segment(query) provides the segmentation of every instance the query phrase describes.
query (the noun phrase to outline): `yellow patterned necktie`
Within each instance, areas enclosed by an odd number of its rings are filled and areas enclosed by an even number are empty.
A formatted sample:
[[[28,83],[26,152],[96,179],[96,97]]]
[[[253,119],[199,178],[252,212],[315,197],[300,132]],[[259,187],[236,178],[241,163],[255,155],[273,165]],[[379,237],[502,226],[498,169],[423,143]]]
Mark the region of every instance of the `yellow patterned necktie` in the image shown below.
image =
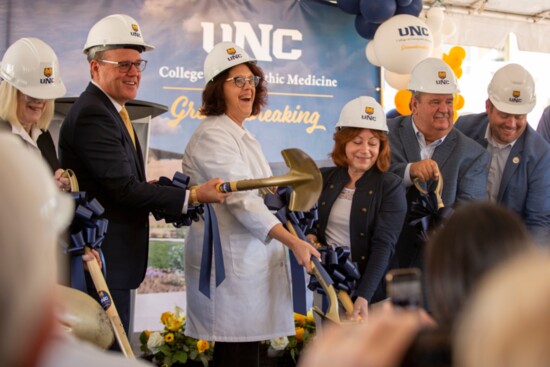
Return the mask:
[[[133,143],[134,147],[136,149],[136,145],[134,132],[129,115],[125,107],[123,106],[119,113],[127,129]]]

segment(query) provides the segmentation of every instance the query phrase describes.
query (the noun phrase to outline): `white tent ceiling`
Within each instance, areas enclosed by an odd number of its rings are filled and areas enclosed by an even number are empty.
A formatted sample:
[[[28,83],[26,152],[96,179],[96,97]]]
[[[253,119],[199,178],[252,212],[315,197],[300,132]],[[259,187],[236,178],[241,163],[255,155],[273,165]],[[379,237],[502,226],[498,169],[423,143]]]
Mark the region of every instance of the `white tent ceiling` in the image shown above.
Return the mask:
[[[424,8],[440,5],[445,8],[446,19],[452,19],[457,27],[457,31],[450,37],[445,39],[446,43],[484,47],[501,48],[505,46],[507,35],[512,32],[517,36],[518,47],[520,50],[550,53],[550,4],[550,0],[529,0],[525,1],[515,0],[424,0]]]

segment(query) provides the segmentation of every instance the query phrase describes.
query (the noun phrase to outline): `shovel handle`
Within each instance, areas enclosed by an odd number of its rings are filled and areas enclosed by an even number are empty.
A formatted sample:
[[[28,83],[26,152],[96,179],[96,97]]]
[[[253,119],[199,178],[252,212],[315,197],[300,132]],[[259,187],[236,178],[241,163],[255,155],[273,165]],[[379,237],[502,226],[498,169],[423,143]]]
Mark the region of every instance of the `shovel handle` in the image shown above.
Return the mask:
[[[135,359],[135,357],[119,316],[107,285],[96,258],[93,255],[90,249],[86,246],[85,253],[91,257],[91,260],[87,260],[86,262],[95,287],[101,301],[101,305],[105,311],[111,323],[117,341],[124,355],[128,358]]]

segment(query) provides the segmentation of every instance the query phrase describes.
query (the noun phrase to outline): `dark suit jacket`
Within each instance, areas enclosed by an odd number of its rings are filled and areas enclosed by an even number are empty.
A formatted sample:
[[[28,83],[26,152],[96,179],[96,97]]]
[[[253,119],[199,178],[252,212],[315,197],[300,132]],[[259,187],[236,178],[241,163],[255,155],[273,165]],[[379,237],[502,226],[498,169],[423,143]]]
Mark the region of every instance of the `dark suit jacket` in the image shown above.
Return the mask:
[[[528,125],[526,129],[513,146],[505,166],[498,194],[497,201],[508,207],[522,217],[530,231],[538,240],[547,241],[550,236],[550,145]],[[465,134],[479,143],[482,147],[486,148],[488,143],[485,137],[487,126],[489,122],[486,113],[461,116],[457,121],[455,126]]]
[[[158,210],[175,216],[182,211],[186,191],[176,188],[146,183],[144,163],[139,142],[136,135],[136,150],[121,118],[110,100],[100,89],[90,83],[86,89],[71,108],[62,125],[59,140],[59,152],[62,166],[73,168],[79,182],[80,189],[98,200],[105,209],[104,217],[109,220],[107,235],[102,245],[107,267],[107,284],[112,289],[130,289],[137,288],[145,276],[148,252],[148,215],[151,210]]]
[[[382,173],[374,166],[362,176],[356,183],[356,188],[352,201],[352,206],[350,216],[350,233],[352,260],[358,264],[358,269],[362,276],[357,288],[356,295],[364,297],[369,303],[379,301],[384,298],[385,292],[383,279],[403,225],[407,208],[404,187],[400,178],[390,172]],[[332,206],[345,186],[350,179],[346,168],[331,167],[321,169],[323,177],[323,188],[319,201],[319,219],[315,226],[314,232],[321,243],[326,243],[325,233]]]
[[[488,152],[458,130],[454,128],[448,134],[445,139],[434,151],[432,158],[438,164],[443,180],[442,200],[445,206],[450,207],[461,201],[487,198],[487,181],[489,158]],[[403,178],[408,163],[413,163],[421,160],[419,144],[413,127],[412,115],[396,117],[388,121],[389,137],[391,148],[392,160],[390,170]],[[417,267],[423,270],[423,243],[418,236],[418,231],[408,224],[411,219],[408,215],[397,245],[392,267]],[[409,205],[418,197],[418,191],[412,186],[407,189],[407,198]],[[432,192],[435,188],[437,182],[431,182],[427,188]]]
[[[487,179],[489,158],[487,151],[453,127],[442,144],[435,149],[432,159],[437,162],[443,179],[443,189],[442,198],[445,206],[452,206],[459,201],[486,198]],[[412,124],[412,116],[408,115],[395,118],[388,121],[392,158],[391,171],[395,173],[400,177],[404,176],[405,169],[407,164],[416,162],[421,160],[420,149]],[[435,188],[436,183],[432,183],[431,191]]]

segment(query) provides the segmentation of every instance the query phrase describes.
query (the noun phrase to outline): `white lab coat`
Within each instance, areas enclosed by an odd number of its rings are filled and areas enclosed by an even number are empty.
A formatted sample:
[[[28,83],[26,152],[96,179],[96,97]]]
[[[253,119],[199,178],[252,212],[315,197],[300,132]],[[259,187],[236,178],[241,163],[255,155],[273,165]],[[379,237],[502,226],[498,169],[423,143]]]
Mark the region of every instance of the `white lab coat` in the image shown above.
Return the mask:
[[[279,222],[264,204],[258,190],[233,193],[223,204],[215,204],[214,208],[218,219],[226,277],[219,287],[215,288],[215,266],[212,267],[210,300],[198,290],[203,239],[204,221],[192,223],[185,245],[185,269],[187,300],[187,319],[186,334],[196,338],[227,342],[259,341],[294,334],[294,329],[290,279],[286,247],[279,242],[268,237],[269,230]],[[256,178],[271,177],[272,173],[257,140],[245,129],[240,127],[227,116],[223,115],[207,118],[198,126],[185,150],[182,163],[182,171],[191,177],[192,183],[202,183],[212,178],[219,177],[227,181]]]

